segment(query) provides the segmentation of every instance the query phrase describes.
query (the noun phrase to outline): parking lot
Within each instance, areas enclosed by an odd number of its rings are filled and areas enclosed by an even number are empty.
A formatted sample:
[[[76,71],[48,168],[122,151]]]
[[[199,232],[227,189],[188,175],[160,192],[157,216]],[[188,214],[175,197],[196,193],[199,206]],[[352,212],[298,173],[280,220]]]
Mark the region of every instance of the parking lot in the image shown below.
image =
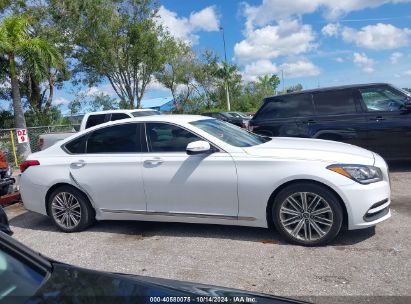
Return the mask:
[[[89,268],[114,272],[121,272],[211,284],[291,297],[302,297],[318,303],[328,303],[330,298],[313,296],[411,296],[411,239],[409,235],[411,228],[411,165],[393,165],[394,170],[391,175],[392,187],[392,218],[374,228],[343,233],[333,244],[325,247],[308,248],[286,244],[279,239],[275,232],[266,229],[195,224],[140,222],[100,222],[88,230],[80,233],[66,234],[58,231],[47,217],[26,211],[21,203],[5,208],[16,239],[45,255],[60,261]],[[359,298],[341,298],[341,303],[352,302],[360,302]],[[405,302],[411,298],[401,298],[399,303]],[[390,301],[394,298],[385,298]]]

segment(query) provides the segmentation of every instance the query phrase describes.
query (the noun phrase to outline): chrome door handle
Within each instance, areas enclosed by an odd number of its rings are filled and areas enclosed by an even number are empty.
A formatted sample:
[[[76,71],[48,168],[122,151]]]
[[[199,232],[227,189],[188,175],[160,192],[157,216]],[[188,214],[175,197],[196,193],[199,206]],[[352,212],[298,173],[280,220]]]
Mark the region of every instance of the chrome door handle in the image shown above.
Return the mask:
[[[144,163],[150,165],[154,166],[162,164],[164,161],[160,158],[155,158],[153,159],[149,159],[144,161]]]
[[[79,160],[79,161],[71,163],[70,166],[73,168],[81,168],[85,166],[87,164],[83,161],[85,160]]]
[[[374,118],[370,118],[370,120],[373,120],[379,122],[377,121],[381,121],[385,120],[385,118],[381,116],[378,116]]]

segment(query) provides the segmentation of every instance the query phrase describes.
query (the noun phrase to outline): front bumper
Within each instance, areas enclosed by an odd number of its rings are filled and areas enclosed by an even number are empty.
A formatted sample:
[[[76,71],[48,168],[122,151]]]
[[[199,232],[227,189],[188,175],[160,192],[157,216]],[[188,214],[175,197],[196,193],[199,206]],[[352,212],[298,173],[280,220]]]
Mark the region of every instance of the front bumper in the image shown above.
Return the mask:
[[[367,185],[356,183],[340,187],[340,195],[344,201],[347,209],[348,219],[348,229],[351,230],[360,229],[370,227],[389,218],[391,215],[389,208],[391,202],[390,199],[390,188],[389,181],[383,179],[383,181]]]

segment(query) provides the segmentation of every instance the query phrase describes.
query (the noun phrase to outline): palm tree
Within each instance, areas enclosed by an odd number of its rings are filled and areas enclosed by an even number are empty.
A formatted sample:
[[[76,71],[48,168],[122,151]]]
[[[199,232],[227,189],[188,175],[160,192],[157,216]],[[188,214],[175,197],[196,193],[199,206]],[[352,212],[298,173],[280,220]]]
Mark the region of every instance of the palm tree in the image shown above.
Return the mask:
[[[61,67],[62,57],[58,50],[43,39],[34,37],[29,33],[30,24],[29,19],[23,16],[15,15],[5,18],[0,26],[0,54],[7,62],[8,73],[11,83],[14,114],[16,128],[26,129],[26,121],[24,115],[20,92],[19,77],[19,73],[18,68],[22,66],[32,75],[39,79],[48,73],[51,66]],[[18,144],[18,154],[23,160],[31,153],[30,144]]]

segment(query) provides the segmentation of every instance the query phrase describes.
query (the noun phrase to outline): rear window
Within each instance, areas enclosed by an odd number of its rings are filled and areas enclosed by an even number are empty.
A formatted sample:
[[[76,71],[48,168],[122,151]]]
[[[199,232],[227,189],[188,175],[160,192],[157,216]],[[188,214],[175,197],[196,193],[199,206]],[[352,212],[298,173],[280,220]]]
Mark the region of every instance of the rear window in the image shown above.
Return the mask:
[[[336,91],[321,92],[314,94],[314,102],[317,115],[318,114],[347,114],[356,112],[356,108],[354,96],[352,90],[338,90]]]
[[[100,114],[96,115],[90,115],[87,120],[86,127],[86,129],[103,123],[105,122],[105,114]]]
[[[295,94],[297,95],[281,96],[276,96],[275,98],[269,99],[266,101],[258,113],[256,114],[255,119],[260,120],[293,117],[297,117],[314,115],[314,109],[312,101],[311,94]]]

